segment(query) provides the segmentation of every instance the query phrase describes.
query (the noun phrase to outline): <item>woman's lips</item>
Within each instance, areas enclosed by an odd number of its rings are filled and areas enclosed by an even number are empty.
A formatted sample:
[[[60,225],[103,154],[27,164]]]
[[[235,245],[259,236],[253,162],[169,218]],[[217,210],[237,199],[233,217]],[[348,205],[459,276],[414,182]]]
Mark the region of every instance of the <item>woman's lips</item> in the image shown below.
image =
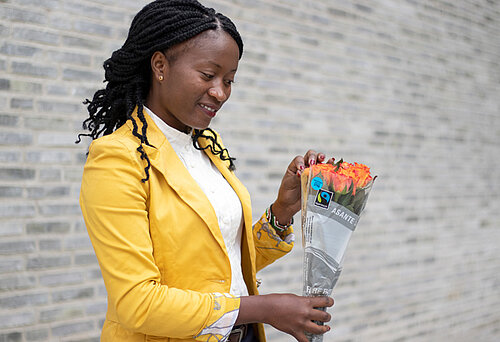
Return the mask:
[[[200,108],[208,115],[213,118],[213,116],[214,118],[218,109],[208,105],[203,104],[199,104]]]

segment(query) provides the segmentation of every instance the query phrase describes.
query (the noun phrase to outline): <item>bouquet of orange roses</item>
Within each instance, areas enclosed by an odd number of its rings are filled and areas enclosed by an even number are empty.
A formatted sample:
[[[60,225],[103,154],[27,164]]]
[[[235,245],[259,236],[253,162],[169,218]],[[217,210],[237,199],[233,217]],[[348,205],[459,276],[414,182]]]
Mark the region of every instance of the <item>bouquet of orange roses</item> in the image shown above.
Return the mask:
[[[303,294],[307,296],[330,296],[342,270],[342,264],[347,245],[363,210],[375,178],[370,175],[370,169],[365,165],[356,163],[351,164],[341,160],[334,164],[322,164],[314,165],[304,171],[301,177],[302,193],[302,232],[304,252],[304,275]],[[316,335],[308,334],[309,341],[316,342],[322,341],[322,335]]]

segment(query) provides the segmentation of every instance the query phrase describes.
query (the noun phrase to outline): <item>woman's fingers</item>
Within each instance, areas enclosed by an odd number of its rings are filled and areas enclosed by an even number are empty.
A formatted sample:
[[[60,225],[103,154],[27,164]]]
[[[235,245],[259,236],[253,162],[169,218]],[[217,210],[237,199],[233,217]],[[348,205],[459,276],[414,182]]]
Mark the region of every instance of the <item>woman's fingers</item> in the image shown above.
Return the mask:
[[[318,164],[323,163],[326,159],[326,155],[323,153],[319,153],[313,150],[308,150],[304,156],[296,156],[293,160],[289,166],[289,170],[293,173],[299,176],[305,168]],[[329,158],[328,162],[333,162],[333,158]]]
[[[324,334],[332,329],[327,325],[319,325],[311,321],[306,324],[306,328],[305,330],[310,333],[319,335]]]
[[[317,322],[329,322],[332,315],[318,308],[329,307],[333,305],[333,299],[329,297],[305,297],[288,294],[272,294],[266,296],[266,300],[264,306],[269,305],[270,309],[265,311],[264,322],[270,324],[276,328],[293,336],[299,341],[307,342],[307,338],[305,338],[305,332],[316,334],[323,334],[331,329],[327,326],[317,324]]]
[[[315,309],[315,310],[311,313],[310,318],[312,321],[327,322],[329,322],[331,319],[331,315],[328,313],[327,312]]]
[[[296,156],[289,165],[288,170],[289,171],[300,176],[300,175],[305,168],[306,166],[305,167],[304,157],[302,156]]]
[[[318,154],[316,151],[312,150],[308,150],[304,157],[304,159],[306,167],[308,167],[317,164],[318,159],[317,158]]]
[[[334,305],[334,299],[330,297],[324,296],[320,296],[316,297],[307,297],[309,298],[312,305],[315,308],[330,307]]]

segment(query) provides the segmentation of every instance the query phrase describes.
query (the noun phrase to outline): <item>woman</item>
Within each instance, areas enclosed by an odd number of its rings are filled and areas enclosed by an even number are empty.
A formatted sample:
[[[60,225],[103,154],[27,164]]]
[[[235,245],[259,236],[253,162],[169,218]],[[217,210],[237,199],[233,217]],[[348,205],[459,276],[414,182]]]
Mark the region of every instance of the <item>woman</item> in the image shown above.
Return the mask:
[[[228,98],[243,49],[241,38],[234,25],[227,17],[203,6],[195,0],[158,0],[144,7],[134,18],[126,42],[104,64],[107,87],[96,92],[92,101],[87,100],[89,117],[84,124],[93,138],[83,176],[80,203],[89,234],[99,261],[108,294],[108,310],[101,337],[101,341],[265,341],[262,323],[268,323],[302,341],[307,341],[304,332],[322,334],[329,330],[329,326],[321,326],[311,321],[329,322],[330,314],[314,308],[332,306],[332,298],[308,298],[287,294],[257,295],[256,272],[291,250],[293,243],[291,220],[300,207],[300,173],[305,167],[325,160],[325,155],[310,151],[303,157],[296,157],[288,167],[276,200],[252,228],[250,197],[233,172],[233,161],[217,134],[208,127],[213,117]]]

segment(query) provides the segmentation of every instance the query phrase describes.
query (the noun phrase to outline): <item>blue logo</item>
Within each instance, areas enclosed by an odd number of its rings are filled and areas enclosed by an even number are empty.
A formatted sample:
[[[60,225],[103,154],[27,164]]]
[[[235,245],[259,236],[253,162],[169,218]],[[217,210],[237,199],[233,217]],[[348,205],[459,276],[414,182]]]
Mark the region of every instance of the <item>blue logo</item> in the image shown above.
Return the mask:
[[[322,188],[323,184],[323,180],[319,177],[314,177],[311,182],[311,186],[314,190],[318,190]]]

